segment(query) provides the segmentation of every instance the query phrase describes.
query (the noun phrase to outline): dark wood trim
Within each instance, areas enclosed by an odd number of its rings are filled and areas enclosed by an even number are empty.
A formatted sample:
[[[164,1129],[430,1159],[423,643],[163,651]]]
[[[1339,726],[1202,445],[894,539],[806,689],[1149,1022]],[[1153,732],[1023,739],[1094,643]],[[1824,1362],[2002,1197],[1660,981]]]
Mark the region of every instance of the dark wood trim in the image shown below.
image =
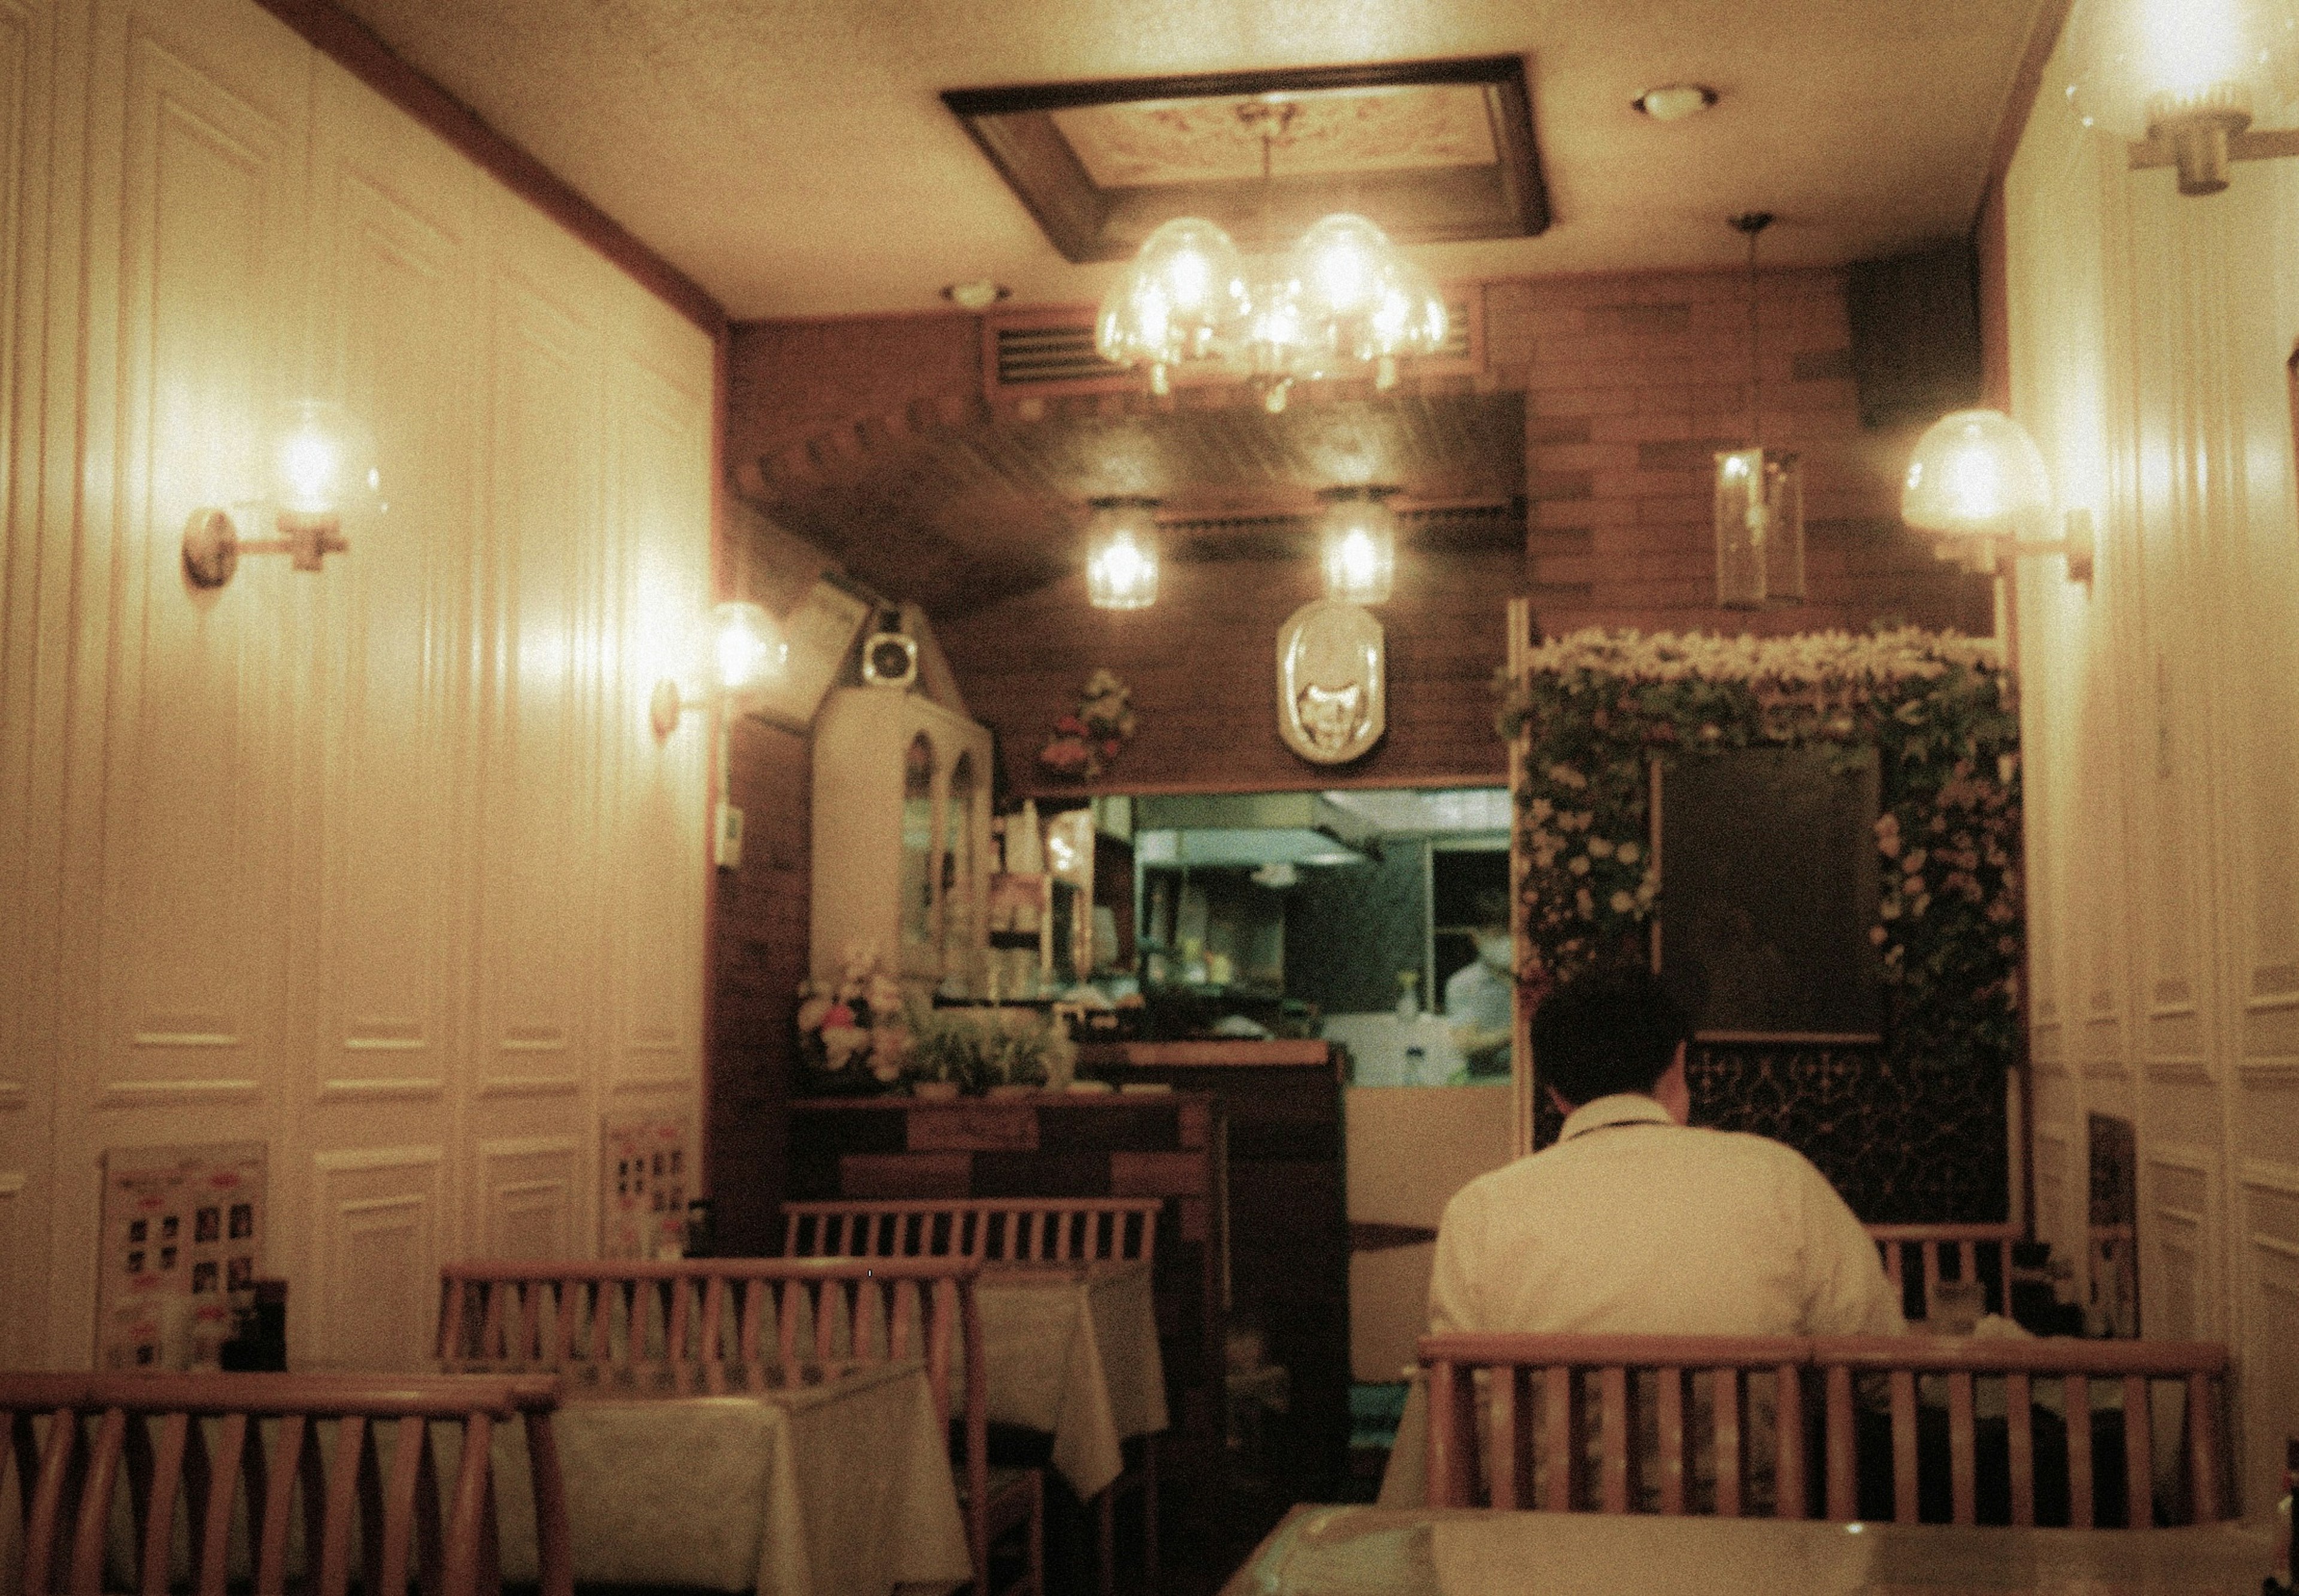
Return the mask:
[[[257,4],[356,77],[420,122],[723,345],[728,317],[715,298],[519,145],[497,131],[464,104],[396,54],[361,21],[326,0],[257,0]]]
[[[1254,71],[943,91],[943,102],[1058,250],[1072,262],[1118,260],[1131,255],[1149,226],[1172,213],[1247,218],[1266,208],[1310,215],[1361,206],[1351,200],[1368,186],[1389,194],[1390,202],[1363,204],[1399,243],[1539,236],[1552,220],[1539,157],[1524,56],[1501,56]],[[1100,188],[1092,181],[1050,118],[1053,111],[1149,100],[1208,99],[1363,88],[1469,86],[1484,90],[1497,154],[1490,178],[1466,178],[1461,173],[1346,174],[1144,190]]]
[[[2075,0],[2040,0],[2021,63],[2011,84],[1996,128],[1987,185],[1988,190],[2000,190],[2040,91],[2045,74]]]
[[[1141,100],[1249,96],[1267,93],[1423,85],[1495,85],[1523,80],[1523,57],[1516,55],[1493,56],[1163,76],[942,91],[942,99],[959,117],[1037,112]]]

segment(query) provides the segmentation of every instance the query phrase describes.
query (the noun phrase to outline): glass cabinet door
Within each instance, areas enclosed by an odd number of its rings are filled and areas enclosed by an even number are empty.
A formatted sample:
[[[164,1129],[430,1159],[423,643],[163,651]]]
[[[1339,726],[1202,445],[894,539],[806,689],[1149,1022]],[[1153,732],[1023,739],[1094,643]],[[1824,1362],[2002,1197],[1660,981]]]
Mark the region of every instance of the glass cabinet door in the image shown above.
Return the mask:
[[[936,880],[934,794],[936,760],[934,745],[923,732],[911,738],[904,755],[901,843],[899,931],[901,968],[914,972],[932,965],[934,952]]]
[[[945,988],[953,995],[969,995],[975,976],[974,952],[976,939],[978,867],[975,839],[980,796],[972,754],[961,752],[952,765],[944,813],[942,852],[942,952],[941,968]]]

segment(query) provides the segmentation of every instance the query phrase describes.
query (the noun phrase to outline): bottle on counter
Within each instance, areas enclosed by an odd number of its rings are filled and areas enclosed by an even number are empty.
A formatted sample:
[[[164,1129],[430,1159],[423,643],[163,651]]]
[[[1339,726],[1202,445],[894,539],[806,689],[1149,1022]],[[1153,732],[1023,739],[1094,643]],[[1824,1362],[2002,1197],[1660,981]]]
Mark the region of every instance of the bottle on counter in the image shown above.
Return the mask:
[[[1398,970],[1397,978],[1401,990],[1395,1009],[1396,1017],[1400,1023],[1412,1024],[1419,1018],[1420,1008],[1417,995],[1418,970]]]

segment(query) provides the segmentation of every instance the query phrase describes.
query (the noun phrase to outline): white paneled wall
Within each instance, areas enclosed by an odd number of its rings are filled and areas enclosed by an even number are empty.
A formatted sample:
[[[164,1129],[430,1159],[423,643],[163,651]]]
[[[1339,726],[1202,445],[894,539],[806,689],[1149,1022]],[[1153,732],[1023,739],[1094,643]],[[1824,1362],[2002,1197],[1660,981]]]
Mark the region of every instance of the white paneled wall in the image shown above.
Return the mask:
[[[2226,194],[2181,200],[2168,171],[2129,172],[2121,145],[2079,122],[2062,88],[2085,65],[2063,48],[2038,100],[2006,187],[2013,407],[2043,443],[2063,505],[2091,508],[2103,532],[2099,578],[2089,594],[2062,581],[2054,561],[2023,566],[2018,612],[2029,796],[2038,1224],[2066,1255],[2081,1259],[2087,1112],[2124,1115],[2137,1122],[2142,1330],[2149,1336],[2226,1338],[2241,1359],[2242,1487],[2254,1509],[2274,1479],[2282,1435],[2299,1433],[2299,506],[2294,506],[2294,397],[2287,364],[2299,343],[2299,161],[2240,165]],[[2071,39],[2091,7],[2130,0],[2079,0]]]
[[[259,1137],[268,1144],[273,1227],[264,1264],[292,1280],[291,1324],[302,1355],[387,1361],[426,1344],[440,1260],[471,1250],[585,1254],[596,1247],[599,1120],[607,1109],[700,1111],[705,743],[698,724],[658,741],[644,705],[709,589],[711,339],[247,0],[0,0],[0,483],[8,519],[0,556],[0,1364],[85,1361],[95,1305],[98,1155],[105,1147]],[[271,407],[306,392],[340,398],[376,430],[390,507],[317,577],[252,557],[222,591],[194,593],[178,572],[179,530],[192,508],[250,497]]]

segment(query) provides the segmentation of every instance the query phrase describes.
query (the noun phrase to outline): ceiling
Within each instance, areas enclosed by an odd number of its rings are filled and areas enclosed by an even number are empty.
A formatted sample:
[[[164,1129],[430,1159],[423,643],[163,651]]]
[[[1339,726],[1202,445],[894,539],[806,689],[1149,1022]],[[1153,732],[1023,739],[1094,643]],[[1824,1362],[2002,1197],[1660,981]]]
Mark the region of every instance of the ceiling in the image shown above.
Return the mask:
[[[1523,53],[1554,225],[1538,238],[1423,245],[1415,253],[1440,278],[1679,268],[1737,262],[1744,246],[1722,219],[1755,208],[1779,214],[1765,255],[1774,264],[1843,262],[1967,231],[1979,197],[1997,124],[2040,0],[340,0],[388,44],[706,289],[737,320],[937,309],[944,284],[987,276],[1010,287],[1021,303],[1090,303],[1117,268],[1065,262],[937,96],[944,88]],[[1706,82],[1723,96],[1713,112],[1664,126],[1631,109],[1641,89],[1673,81]]]

